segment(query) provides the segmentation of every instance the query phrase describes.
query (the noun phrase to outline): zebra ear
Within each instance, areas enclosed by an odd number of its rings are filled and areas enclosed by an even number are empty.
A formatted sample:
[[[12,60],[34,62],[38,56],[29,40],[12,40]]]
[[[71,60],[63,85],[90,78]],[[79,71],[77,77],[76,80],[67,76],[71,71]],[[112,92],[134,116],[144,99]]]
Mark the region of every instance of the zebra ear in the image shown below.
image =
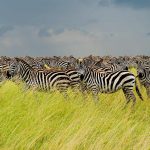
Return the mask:
[[[54,59],[58,61],[60,58],[59,56],[53,56]]]
[[[77,59],[72,56],[70,56],[69,59],[71,63],[75,63],[76,60]]]
[[[83,63],[84,60],[82,58],[78,58],[76,61],[77,64],[79,64]]]
[[[18,57],[17,57],[14,58],[18,63],[19,59]]]
[[[79,59],[78,60],[77,58],[76,63],[79,64]]]
[[[86,66],[90,66],[94,63],[93,60],[89,59],[90,58],[86,58],[84,59],[83,60],[83,61]]]
[[[102,59],[93,64],[93,66],[101,67],[103,60]]]

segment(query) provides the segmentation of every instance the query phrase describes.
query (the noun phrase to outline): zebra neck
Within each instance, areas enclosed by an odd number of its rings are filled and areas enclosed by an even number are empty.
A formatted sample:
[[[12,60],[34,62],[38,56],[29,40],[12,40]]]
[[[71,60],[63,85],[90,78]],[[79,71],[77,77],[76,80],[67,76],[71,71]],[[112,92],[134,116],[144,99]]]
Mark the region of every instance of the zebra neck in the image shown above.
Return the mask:
[[[34,70],[31,69],[27,66],[20,66],[20,77],[23,78],[21,79],[27,83],[28,82],[29,82],[34,79],[34,73],[35,75]]]

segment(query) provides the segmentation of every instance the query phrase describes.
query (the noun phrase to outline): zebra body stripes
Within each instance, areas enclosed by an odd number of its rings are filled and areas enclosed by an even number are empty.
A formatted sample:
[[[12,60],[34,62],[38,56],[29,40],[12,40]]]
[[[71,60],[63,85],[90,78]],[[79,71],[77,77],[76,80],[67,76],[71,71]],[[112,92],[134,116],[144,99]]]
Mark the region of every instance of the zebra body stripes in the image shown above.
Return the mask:
[[[10,77],[6,74],[9,72],[7,72],[9,69],[9,65],[7,64],[0,64],[0,82],[4,81],[8,76],[8,78]]]
[[[128,104],[131,99],[133,100],[133,105],[135,104],[136,100],[136,99],[133,92],[134,85],[136,84],[135,76],[131,73],[127,71],[118,71],[110,73],[102,73],[95,71],[94,70],[90,68],[85,68],[87,69],[84,69],[83,77],[83,81],[84,85],[83,86],[83,90],[86,90],[87,88],[91,89],[93,93],[97,100],[97,95],[99,92],[103,93],[111,93],[115,92],[120,89],[122,89],[126,98]],[[139,92],[137,85],[136,86],[136,90],[140,98],[142,99],[142,97],[140,93]]]
[[[71,83],[70,84],[72,88],[79,88],[81,80],[80,81],[80,76],[81,74],[75,69],[67,69],[62,71],[66,71],[65,72],[69,77],[71,79]],[[57,70],[55,68],[51,68],[47,65],[46,64],[44,65],[47,70],[54,70],[52,69]]]
[[[43,59],[42,61],[44,64],[45,66],[45,64],[51,67],[59,68],[64,69],[66,69],[70,67],[70,65],[71,67],[70,62],[61,60],[61,59],[56,60],[54,59]]]
[[[76,88],[77,89],[78,88],[79,89],[81,81],[80,76],[81,74],[77,71],[74,69],[69,69],[65,71],[67,75],[68,75],[71,80],[71,84],[70,82],[72,88]]]
[[[62,71],[37,71],[35,70],[24,61],[18,58],[16,58],[17,63],[16,67],[18,67],[18,73],[22,79],[22,80],[26,82],[26,84],[30,87],[34,86],[38,88],[38,89],[47,90],[45,91],[50,90],[55,89],[55,88],[61,92],[66,92],[68,87],[69,87],[71,81],[70,80],[70,79],[66,73]],[[15,64],[10,67],[10,72],[12,75]]]

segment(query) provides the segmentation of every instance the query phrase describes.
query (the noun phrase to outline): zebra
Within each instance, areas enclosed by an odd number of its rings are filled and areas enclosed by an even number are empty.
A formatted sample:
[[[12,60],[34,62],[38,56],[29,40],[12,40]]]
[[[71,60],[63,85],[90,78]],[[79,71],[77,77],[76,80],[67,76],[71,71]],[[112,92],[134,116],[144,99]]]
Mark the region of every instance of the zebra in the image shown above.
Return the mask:
[[[93,65],[92,68],[96,71],[100,71],[101,73],[101,71],[109,73],[121,70],[128,70],[128,67],[126,66],[122,66],[115,63],[104,65],[103,65],[100,67],[96,66],[99,65],[97,63]]]
[[[150,66],[148,65],[144,65],[146,64],[138,66],[137,71],[137,76],[141,85],[143,85],[145,87],[148,98],[150,98]]]
[[[45,64],[49,66],[49,67],[53,67],[57,68],[66,69],[70,67],[71,67],[71,63],[68,61],[64,61],[60,59],[53,59],[55,58],[49,59],[44,58],[40,61],[44,62],[42,63]]]
[[[72,89],[76,89],[77,90],[78,89],[79,91],[81,82],[81,77],[79,76],[81,76],[80,72],[75,69],[68,69],[66,70],[65,71],[65,72],[69,77],[71,80],[71,81],[70,85]]]
[[[48,91],[54,89],[56,89],[62,92],[66,95],[68,94],[66,93],[71,81],[67,74],[65,72],[61,71],[42,71],[34,70],[28,63],[21,59],[17,58],[15,58],[15,60],[14,64],[11,65],[9,70],[10,74],[14,74],[18,73],[21,78],[26,84],[29,88],[31,87],[35,87],[41,90]]]
[[[134,84],[136,87],[136,91],[139,97],[143,100],[141,93],[140,93],[137,85],[135,76],[131,73],[123,70],[110,73],[103,73],[95,71],[91,68],[87,67],[83,68],[81,68],[82,78],[83,84],[82,88],[83,92],[87,89],[90,89],[92,92],[95,100],[97,101],[98,99],[98,94],[99,92],[104,93],[113,93],[119,90],[120,89],[122,89],[125,96],[127,102],[125,103],[128,104],[132,98],[133,102],[133,106],[134,106],[136,102],[136,98],[133,92]]]
[[[140,85],[144,86],[145,87],[148,98],[150,98],[150,61],[146,60],[148,59],[144,59],[141,57],[134,57],[130,60],[132,61],[130,62],[132,67],[136,68],[137,72],[137,77],[140,83]]]
[[[80,77],[81,75],[79,71],[78,71],[74,68],[70,69],[72,68],[68,69],[62,70],[65,71],[65,72],[69,77],[71,80],[71,81],[70,85],[72,89],[79,89],[80,87],[81,78]],[[54,70],[52,69],[56,70],[58,69],[52,68],[51,68],[45,64],[46,65],[44,65],[47,70]]]
[[[121,64],[114,63],[110,63],[104,64],[102,58],[100,61],[94,62],[88,61],[84,61],[84,59],[78,59],[77,64],[77,68],[80,66],[86,66],[92,68],[93,70],[98,72],[109,73],[121,70],[128,70],[128,67],[127,66],[120,63]]]
[[[10,76],[8,76],[9,64],[0,64],[0,82],[4,81],[6,79],[10,79]]]
[[[40,68],[41,70],[42,67],[39,61],[35,60],[35,58],[28,56],[26,56],[23,60],[28,63],[31,67],[35,69],[39,69]]]
[[[148,66],[149,65],[150,67],[150,61],[149,60],[137,57],[132,57],[134,58],[131,58],[129,62],[130,62],[130,66],[132,69],[132,67],[137,69],[139,66],[143,66],[147,65]]]

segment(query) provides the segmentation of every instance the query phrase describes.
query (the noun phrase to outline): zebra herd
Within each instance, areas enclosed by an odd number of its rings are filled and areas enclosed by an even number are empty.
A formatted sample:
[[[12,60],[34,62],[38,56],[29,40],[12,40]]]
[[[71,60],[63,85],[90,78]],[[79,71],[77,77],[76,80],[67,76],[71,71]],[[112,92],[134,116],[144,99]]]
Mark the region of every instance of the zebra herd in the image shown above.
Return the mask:
[[[12,79],[16,76],[25,83],[26,87],[30,88],[34,88],[45,91],[58,90],[67,97],[67,92],[68,88],[72,88],[73,92],[79,90],[84,94],[90,92],[92,92],[95,101],[98,102],[98,93],[113,93],[121,89],[122,89],[126,99],[126,103],[129,103],[131,99],[134,105],[136,101],[136,98],[133,91],[134,87],[136,88],[136,91],[141,100],[143,100],[142,96],[137,85],[136,78],[138,78],[141,85],[146,88],[147,95],[150,99],[150,56],[134,56],[136,57],[122,56],[117,57],[105,56],[103,57],[90,55],[90,56],[82,58],[76,58],[72,56],[66,57],[67,56],[61,57],[54,56],[52,57],[38,57],[34,58],[29,56],[23,57],[18,57],[12,58],[4,56],[0,56],[0,81]],[[128,70],[133,67],[137,69],[137,77]]]

